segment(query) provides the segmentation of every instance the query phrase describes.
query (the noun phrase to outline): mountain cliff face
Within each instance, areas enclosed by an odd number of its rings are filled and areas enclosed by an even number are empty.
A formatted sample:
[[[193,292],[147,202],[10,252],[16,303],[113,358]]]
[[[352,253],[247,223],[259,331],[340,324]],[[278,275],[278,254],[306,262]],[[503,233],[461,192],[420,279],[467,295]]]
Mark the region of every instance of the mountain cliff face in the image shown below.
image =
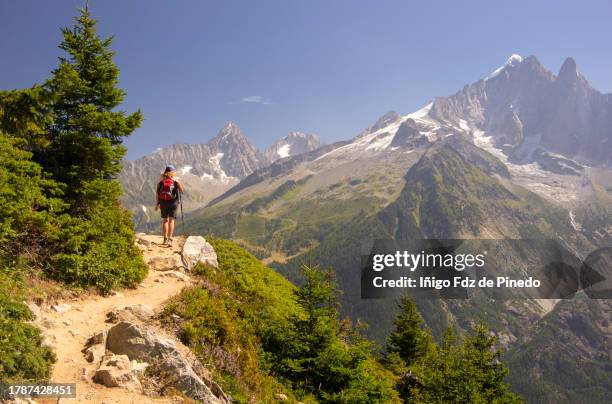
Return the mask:
[[[220,167],[227,176],[241,179],[248,175],[264,164],[264,160],[261,155],[249,142],[238,126],[232,122],[228,122],[221,130],[207,145],[214,156],[216,161],[218,154],[223,154],[218,158]]]
[[[124,168],[119,178],[124,188],[124,205],[133,212],[135,224],[143,231],[157,225],[157,215],[152,214],[155,198],[155,188],[159,177],[166,164],[172,164],[176,167],[179,178],[183,180],[188,190],[185,194],[183,206],[186,212],[205,206],[210,201],[236,185],[243,179],[258,170],[281,158],[295,156],[315,150],[322,145],[317,135],[291,132],[286,136],[279,139],[264,152],[258,151],[250,142],[238,126],[232,122],[228,122],[207,144],[191,144],[177,143],[157,150],[153,153],[133,161],[124,162]]]
[[[271,163],[279,159],[306,153],[314,150],[320,147],[321,143],[317,135],[311,134],[305,134],[301,132],[290,132],[288,135],[279,139],[269,148],[264,153],[267,160]]]
[[[382,340],[389,331],[394,314],[394,301],[362,301],[360,295],[359,280],[361,246],[364,241],[377,238],[458,237],[479,238],[556,238],[581,258],[597,247],[608,246],[612,236],[612,194],[610,96],[599,93],[579,74],[572,59],[566,61],[557,76],[545,69],[536,58],[514,55],[487,78],[468,85],[454,95],[438,98],[418,111],[404,115],[391,111],[350,141],[336,143],[299,156],[281,159],[252,173],[205,208],[191,213],[186,226],[193,231],[206,231],[236,240],[276,267],[278,271],[299,282],[296,269],[302,261],[333,267],[343,290],[344,313],[370,323],[371,335]],[[542,340],[532,338],[557,302],[503,304],[482,298],[460,301],[423,301],[418,304],[429,326],[440,335],[449,322],[465,328],[473,319],[484,319],[508,348],[519,350],[524,346],[543,346]],[[558,402],[572,402],[573,392],[562,382],[550,376],[554,370],[548,357],[539,376],[548,391],[557,390]],[[557,354],[583,339],[580,330],[570,328],[571,320],[565,317],[559,323],[566,341],[546,347]],[[588,355],[571,354],[577,359],[564,373],[569,374],[591,366],[608,378],[610,372]],[[602,305],[594,305],[586,317],[599,321],[602,317]],[[612,393],[599,389],[592,402],[604,402]],[[567,300],[563,307],[582,311],[582,304]],[[520,265],[520,252],[509,252],[507,258]],[[604,328],[595,327],[593,338],[600,342]],[[529,399],[537,400],[537,394],[519,386]],[[513,370],[518,371],[524,358],[515,357]]]
[[[186,211],[201,206],[239,182],[243,178],[264,164],[263,156],[251,145],[238,126],[229,121],[208,144],[187,144],[179,143],[160,149],[153,153],[136,160],[125,162],[120,178],[124,189],[124,203],[133,213],[137,225],[146,229],[151,220],[156,221],[156,215],[151,215],[155,202],[155,186],[166,164],[174,164],[179,178],[184,181],[188,190],[185,194],[184,207]]]
[[[593,89],[586,79],[578,72],[576,62],[571,58],[566,59],[557,76],[544,68],[535,56],[524,58],[514,54],[506,63],[487,78],[467,86],[452,96],[436,98],[433,103],[430,116],[438,120],[457,125],[463,120],[469,126],[487,133],[493,137],[496,146],[502,149],[515,160],[521,162],[537,160],[532,153],[539,148],[571,158],[590,165],[610,165],[612,161],[612,96]]]

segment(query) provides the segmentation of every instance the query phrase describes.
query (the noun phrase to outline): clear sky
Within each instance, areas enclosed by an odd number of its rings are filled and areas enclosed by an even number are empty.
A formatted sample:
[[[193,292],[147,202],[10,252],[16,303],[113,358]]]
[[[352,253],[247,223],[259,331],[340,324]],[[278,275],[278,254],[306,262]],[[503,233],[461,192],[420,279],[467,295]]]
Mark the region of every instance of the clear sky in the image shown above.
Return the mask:
[[[256,146],[262,149],[292,130],[317,133],[326,142],[351,138],[388,110],[409,113],[428,103],[434,96],[447,95],[490,73],[514,53],[537,56],[555,74],[566,56],[574,56],[582,73],[602,92],[612,92],[612,1],[478,1],[248,0],[242,1],[90,0],[90,6],[103,35],[115,35],[116,61],[121,70],[121,85],[128,93],[125,110],[141,109],[146,117],[142,127],[125,142],[133,159],[173,142],[207,142],[228,119],[237,123]],[[0,5],[0,89],[23,88],[47,78],[57,62],[60,27],[70,24],[82,0],[1,0]]]

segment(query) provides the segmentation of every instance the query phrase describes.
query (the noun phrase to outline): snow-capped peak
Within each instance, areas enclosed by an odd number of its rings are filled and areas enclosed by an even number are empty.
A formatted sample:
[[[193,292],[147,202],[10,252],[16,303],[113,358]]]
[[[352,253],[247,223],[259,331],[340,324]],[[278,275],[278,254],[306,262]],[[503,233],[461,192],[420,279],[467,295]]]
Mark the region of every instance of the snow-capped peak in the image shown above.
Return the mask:
[[[518,65],[524,61],[522,60],[524,60],[522,56],[517,54],[512,54],[507,60],[504,65],[501,66],[494,71],[486,78],[487,80],[497,76],[498,75],[507,67],[513,67]]]
[[[369,151],[376,152],[388,149],[395,150],[398,148],[391,148],[390,146],[398,130],[403,123],[410,120],[420,127],[420,133],[428,137],[432,136],[433,131],[439,128],[439,124],[428,116],[434,103],[432,101],[425,106],[414,112],[402,116],[394,112],[386,114],[378,120],[376,124],[360,134],[349,143],[332,150],[318,157],[314,160],[320,160],[329,156],[348,155]]]
[[[313,134],[306,134],[302,132],[294,131],[287,133],[289,134],[279,139],[263,153],[271,161],[297,155],[311,151],[321,146],[321,143],[317,135]]]

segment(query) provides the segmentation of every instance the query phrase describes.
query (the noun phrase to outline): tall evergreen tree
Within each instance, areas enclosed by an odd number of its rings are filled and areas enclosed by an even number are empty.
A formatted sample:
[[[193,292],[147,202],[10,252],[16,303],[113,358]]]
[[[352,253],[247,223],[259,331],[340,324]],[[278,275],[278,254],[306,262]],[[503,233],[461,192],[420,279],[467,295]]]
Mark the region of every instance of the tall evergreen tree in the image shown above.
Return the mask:
[[[98,199],[116,200],[119,194],[118,183],[111,186],[99,181],[111,179],[120,172],[125,149],[121,144],[123,139],[140,126],[143,118],[140,110],[130,114],[115,110],[123,101],[125,92],[118,87],[119,68],[113,62],[114,53],[111,49],[112,37],[103,39],[98,36],[96,30],[96,20],[92,18],[89,9],[84,7],[72,27],[62,29],[63,40],[59,47],[67,54],[59,59],[59,67],[53,71],[52,78],[46,82],[45,87],[51,97],[54,121],[46,127],[52,144],[40,157],[45,168],[53,174],[55,179],[68,185],[66,197],[73,200],[72,210],[79,213],[88,209]]]
[[[59,59],[59,66],[44,85],[52,118],[46,125],[48,146],[35,152],[34,159],[61,184],[64,191],[63,199],[68,203],[67,213],[71,216],[64,226],[64,239],[59,252],[47,267],[48,276],[79,285],[93,285],[104,291],[121,285],[130,286],[139,282],[146,275],[146,267],[134,244],[134,231],[130,216],[120,205],[121,187],[115,176],[121,171],[121,161],[126,152],[121,142],[140,125],[142,118],[140,111],[129,114],[116,109],[123,101],[125,94],[118,86],[119,69],[113,62],[114,53],[111,49],[112,38],[101,39],[96,33],[96,21],[91,16],[89,9],[84,7],[72,27],[62,29],[63,40],[59,47],[67,54]]]
[[[325,272],[318,269],[304,266],[302,270],[304,277],[304,283],[302,287],[295,291],[295,297],[298,304],[304,309],[306,316],[302,318],[296,316],[293,320],[295,338],[300,343],[296,346],[300,352],[292,359],[293,370],[297,375],[297,380],[301,379],[306,386],[316,389],[319,384],[326,381],[321,378],[319,355],[334,344],[339,325],[336,305],[337,301],[335,284],[330,276],[330,272]]]
[[[447,331],[442,345],[429,350],[426,355],[414,364],[413,368],[417,383],[403,400],[408,403],[478,403],[517,404],[523,402],[521,398],[509,390],[509,386],[504,381],[509,370],[500,362],[502,351],[496,348],[497,339],[489,334],[488,330],[483,325],[477,325],[462,343],[458,343],[457,337],[451,328]]]
[[[408,367],[416,360],[423,356],[426,352],[431,341],[430,335],[422,329],[423,325],[423,320],[413,299],[409,297],[403,297],[399,305],[400,312],[394,321],[395,329],[389,336],[387,344],[387,354],[395,353],[398,355]]]
[[[291,382],[293,388],[301,395],[313,394],[320,402],[347,403],[368,403],[397,402],[397,394],[393,389],[393,382],[389,373],[384,371],[371,355],[372,344],[361,335],[358,329],[346,322],[340,322],[338,318],[338,292],[332,272],[304,266],[302,270],[304,281],[302,287],[294,292],[296,301],[303,311],[290,317],[289,322],[267,337],[264,346],[272,359],[271,368],[273,373]]]

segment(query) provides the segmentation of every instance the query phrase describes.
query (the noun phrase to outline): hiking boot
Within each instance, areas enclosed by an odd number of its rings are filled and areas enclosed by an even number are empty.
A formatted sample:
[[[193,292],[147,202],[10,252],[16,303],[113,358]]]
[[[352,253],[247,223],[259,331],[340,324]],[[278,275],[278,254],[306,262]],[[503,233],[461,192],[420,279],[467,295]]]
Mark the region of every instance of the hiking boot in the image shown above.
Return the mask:
[[[168,238],[166,244],[167,245],[170,247],[172,246],[173,239],[172,238]]]
[[[166,245],[167,244],[167,240],[168,240],[165,236],[161,245]]]

